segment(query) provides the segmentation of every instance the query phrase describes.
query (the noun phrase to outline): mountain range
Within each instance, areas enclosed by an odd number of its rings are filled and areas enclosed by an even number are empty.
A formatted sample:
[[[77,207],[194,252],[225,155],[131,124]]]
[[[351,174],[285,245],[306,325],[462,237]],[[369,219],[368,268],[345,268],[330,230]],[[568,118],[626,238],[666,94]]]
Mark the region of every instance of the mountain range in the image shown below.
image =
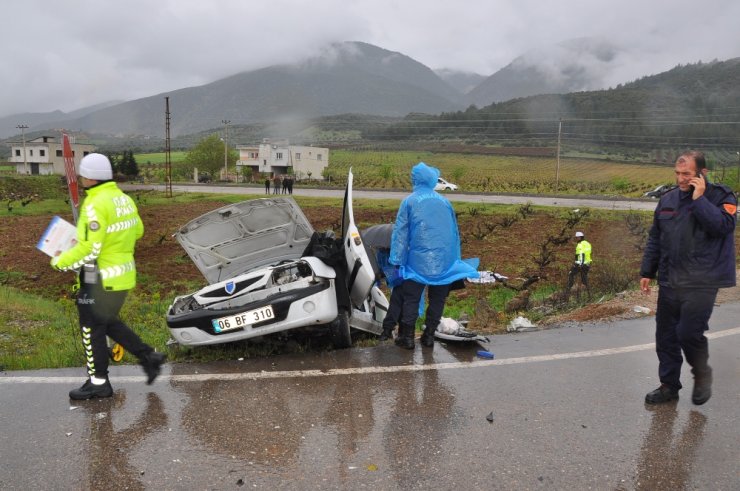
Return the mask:
[[[234,75],[202,86],[190,87],[129,101],[116,101],[67,113],[57,111],[50,113],[20,114],[0,118],[0,138],[18,135],[17,124],[23,123],[29,126],[27,134],[62,128],[75,132],[118,136],[141,135],[162,138],[165,130],[165,97],[169,97],[171,116],[171,136],[186,135],[221,127],[224,119],[235,125],[302,120],[344,114],[402,117],[415,113],[436,114],[462,110],[472,105],[479,107],[516,98],[540,94],[555,94],[604,88],[605,76],[613,67],[612,62],[618,54],[617,48],[600,39],[585,38],[568,41],[547,49],[525,53],[491,76],[444,70],[435,71],[403,54],[360,42],[330,44],[319,56],[292,65],[276,65]]]

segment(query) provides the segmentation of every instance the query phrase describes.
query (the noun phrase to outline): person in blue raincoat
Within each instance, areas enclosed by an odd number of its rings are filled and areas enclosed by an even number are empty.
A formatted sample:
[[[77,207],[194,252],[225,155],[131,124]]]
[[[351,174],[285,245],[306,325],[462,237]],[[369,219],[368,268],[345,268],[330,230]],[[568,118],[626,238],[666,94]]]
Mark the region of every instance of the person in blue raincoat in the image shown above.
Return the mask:
[[[422,346],[434,347],[434,334],[441,318],[446,300],[452,285],[465,279],[480,277],[475,268],[461,259],[460,237],[454,209],[449,201],[434,190],[440,171],[421,161],[412,168],[411,177],[413,192],[402,201],[396,218],[391,241],[390,263],[398,267],[398,275],[402,280],[402,306],[399,324],[399,333],[395,341],[398,346],[407,349],[414,349],[414,334],[419,305],[424,289],[428,288],[428,304],[425,320],[426,327],[421,338]]]

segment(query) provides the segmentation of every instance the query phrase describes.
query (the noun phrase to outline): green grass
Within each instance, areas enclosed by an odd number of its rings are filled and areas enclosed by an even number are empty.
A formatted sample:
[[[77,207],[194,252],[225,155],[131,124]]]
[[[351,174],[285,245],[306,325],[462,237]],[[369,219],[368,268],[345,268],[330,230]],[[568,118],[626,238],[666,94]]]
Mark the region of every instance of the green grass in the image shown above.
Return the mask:
[[[536,193],[549,193],[638,196],[658,184],[673,181],[673,170],[671,166],[622,162],[609,162],[599,159],[562,158],[558,166],[555,158],[498,156],[452,153],[441,153],[406,151],[365,151],[333,150],[330,154],[330,164],[324,174],[332,176],[332,180],[340,184],[345,181],[348,170],[352,168],[357,187],[411,189],[410,170],[417,162],[422,161],[439,168],[443,177],[459,185],[461,191],[478,192]]]
[[[134,154],[134,157],[138,165],[155,164],[164,164],[166,156],[165,152],[157,152],[155,153],[146,153]],[[184,162],[188,152],[181,151],[170,152],[171,163]]]
[[[9,370],[16,370],[69,367],[80,366],[84,364],[76,309],[72,299],[67,298],[54,301],[2,285],[0,285],[0,365]],[[135,326],[137,332],[145,342],[162,351],[166,350],[166,342],[170,337],[164,320],[168,304],[160,299],[156,293],[145,298],[138,297],[136,292],[132,292],[122,310],[121,317],[131,326]],[[122,362],[126,363],[137,363],[135,358],[128,353]]]

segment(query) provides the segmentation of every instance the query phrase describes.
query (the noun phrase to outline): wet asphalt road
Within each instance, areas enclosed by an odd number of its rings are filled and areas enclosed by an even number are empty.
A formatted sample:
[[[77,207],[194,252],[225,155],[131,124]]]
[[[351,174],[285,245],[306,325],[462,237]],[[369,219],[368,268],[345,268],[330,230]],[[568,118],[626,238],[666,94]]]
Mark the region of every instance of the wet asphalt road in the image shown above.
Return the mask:
[[[690,404],[691,378],[684,368],[684,389],[677,403],[650,409],[643,404],[644,394],[657,386],[657,362],[653,347],[653,317],[603,324],[568,326],[544,331],[494,336],[486,346],[497,356],[493,361],[476,358],[477,344],[437,344],[433,350],[404,351],[392,345],[200,365],[169,364],[153,386],[147,386],[138,367],[113,366],[114,398],[70,404],[66,392],[83,381],[83,368],[0,373],[0,489],[175,489],[447,489],[683,489],[736,490],[740,488],[740,303],[718,306],[712,320],[710,351],[715,376],[714,397],[700,408]]]
[[[619,197],[552,197],[537,195],[503,195],[442,192],[450,201],[459,202],[489,204],[522,204],[531,203],[538,206],[552,206],[578,208],[591,208],[621,210],[634,210],[653,211],[657,204],[657,200],[640,199],[631,200]],[[189,192],[202,193],[259,195],[266,196],[263,188],[248,185],[177,184],[172,186],[173,193],[185,193]],[[390,199],[401,200],[408,196],[411,191],[379,190],[366,190],[358,189],[353,191],[355,198],[364,199]],[[297,196],[344,198],[344,189],[328,188],[316,188],[296,187],[293,192]],[[152,190],[165,191],[164,185],[149,184],[145,185],[131,184],[122,184],[122,190]]]

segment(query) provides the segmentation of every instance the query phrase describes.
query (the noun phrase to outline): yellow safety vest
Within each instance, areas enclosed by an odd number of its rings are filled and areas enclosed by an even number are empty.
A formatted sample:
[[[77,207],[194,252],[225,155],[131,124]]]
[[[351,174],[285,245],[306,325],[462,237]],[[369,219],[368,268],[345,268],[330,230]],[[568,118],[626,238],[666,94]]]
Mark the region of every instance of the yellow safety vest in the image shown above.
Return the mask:
[[[136,271],[134,259],[135,242],[143,235],[144,227],[135,204],[131,198],[120,190],[115,182],[108,181],[87,189],[87,195],[80,208],[80,214],[77,225],[77,244],[60,255],[53,263],[55,267],[61,270],[76,270],[87,264],[97,264],[103,286],[106,290],[129,290],[136,286]]]

